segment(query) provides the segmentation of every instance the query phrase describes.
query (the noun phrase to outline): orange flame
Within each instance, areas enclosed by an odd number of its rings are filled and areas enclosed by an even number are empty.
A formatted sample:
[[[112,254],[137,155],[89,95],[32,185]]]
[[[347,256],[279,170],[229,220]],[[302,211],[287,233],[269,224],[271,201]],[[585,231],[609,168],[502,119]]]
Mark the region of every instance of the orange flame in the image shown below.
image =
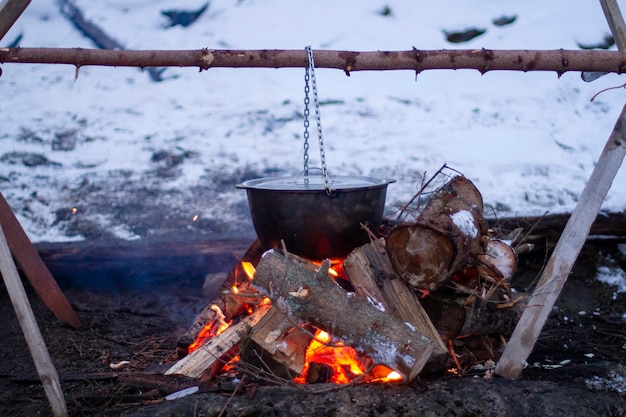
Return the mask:
[[[244,271],[249,280],[253,280],[256,270],[252,263],[246,261],[242,261],[241,264]]]
[[[402,381],[403,377],[397,372],[383,365],[373,365],[372,360],[369,356],[360,353],[354,348],[332,340],[330,335],[322,330],[317,330],[316,334],[307,347],[304,366],[301,374],[295,378],[294,382],[303,384],[307,383],[309,369],[313,363],[326,365],[331,371],[331,377],[326,382],[338,384],[345,384],[353,382],[357,379],[361,382],[389,382]],[[225,322],[225,317],[217,305],[210,306],[216,313],[216,319],[208,324],[201,330],[196,339],[188,348],[189,353],[197,349],[205,343],[205,341],[220,334],[229,327],[230,323]],[[343,259],[332,261],[329,274],[334,277],[342,276],[343,266]],[[241,261],[241,268],[249,280],[253,281],[256,270],[251,262]],[[243,283],[239,286],[234,285],[230,288],[233,294],[238,294],[249,286]],[[259,304],[271,304],[269,297],[263,297]],[[252,305],[246,305],[247,314],[253,313]],[[234,358],[229,364],[236,362],[239,358]]]
[[[216,319],[206,324],[199,333],[195,340],[188,348],[188,353],[190,353],[197,349],[204,344],[206,340],[216,336],[220,334],[226,330],[231,324],[225,321],[225,317],[220,308],[216,305],[212,305],[210,309],[216,312]]]
[[[358,353],[352,346],[346,346],[340,342],[335,343],[331,345],[331,338],[329,334],[321,330],[317,330],[315,337],[310,343],[306,352],[306,359],[304,367],[301,374],[293,380],[294,382],[303,384],[307,382],[308,373],[312,363],[317,363],[327,365],[332,371],[332,375],[327,382],[339,384],[346,384],[355,381],[358,377],[363,377],[363,382],[385,382],[400,381],[403,379],[400,374],[382,365],[371,366],[371,358]],[[365,376],[366,371],[371,368],[371,375]]]

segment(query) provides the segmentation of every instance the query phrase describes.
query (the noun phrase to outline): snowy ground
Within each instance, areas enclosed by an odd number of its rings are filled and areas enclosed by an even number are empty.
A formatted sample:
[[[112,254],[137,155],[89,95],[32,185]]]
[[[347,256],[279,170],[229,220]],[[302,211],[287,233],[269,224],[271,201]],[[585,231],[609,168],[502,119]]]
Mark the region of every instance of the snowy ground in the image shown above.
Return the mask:
[[[213,69],[202,73],[190,68],[168,68],[158,84],[137,69],[83,67],[76,81],[74,68],[68,66],[3,64],[0,80],[0,188],[34,242],[119,237],[129,239],[154,236],[164,230],[184,237],[187,233],[227,234],[249,225],[245,192],[233,186],[248,178],[271,175],[295,175],[301,170],[304,69]],[[623,77],[610,74],[592,83],[582,83],[579,73],[568,73],[559,78],[553,73],[492,72],[482,76],[476,71],[426,71],[417,76],[411,71],[363,72],[347,77],[341,71],[319,69],[317,73],[328,165],[332,174],[366,175],[395,178],[399,181],[388,188],[389,209],[413,196],[424,173],[432,174],[445,163],[472,179],[481,191],[486,204],[500,217],[572,211],[621,110],[626,93],[615,89],[590,102],[590,98],[602,88],[623,84]],[[76,2],[88,18],[130,49],[301,49],[390,50],[458,48],[531,49],[578,49],[578,43],[598,43],[610,32],[598,3],[561,0],[504,2],[492,0],[412,2],[390,0],[297,2],[285,0],[214,0],[198,21],[189,27],[169,27],[161,9],[197,9],[203,0],[105,0],[97,2],[82,0]],[[22,33],[22,47],[94,47],[61,14],[54,0],[33,2],[0,44],[5,46]],[[626,209],[625,174],[621,171],[603,207],[609,212]],[[469,27],[484,28],[486,33],[464,44],[450,44],[442,33]],[[497,27],[491,20],[503,16],[518,16],[513,24]],[[312,146],[312,165],[319,164],[316,146]]]

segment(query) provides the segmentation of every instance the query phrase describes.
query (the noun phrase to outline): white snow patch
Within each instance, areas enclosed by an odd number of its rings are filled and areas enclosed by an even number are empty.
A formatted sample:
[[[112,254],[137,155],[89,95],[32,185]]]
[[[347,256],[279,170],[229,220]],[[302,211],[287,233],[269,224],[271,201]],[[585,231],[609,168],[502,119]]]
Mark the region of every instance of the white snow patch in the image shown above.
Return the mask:
[[[474,217],[469,211],[465,210],[460,210],[450,216],[453,222],[457,227],[464,235],[469,236],[473,238],[477,236],[478,231],[474,223]]]
[[[596,279],[609,285],[616,287],[616,293],[622,293],[626,292],[626,275],[623,269],[616,267],[600,266],[597,268]]]

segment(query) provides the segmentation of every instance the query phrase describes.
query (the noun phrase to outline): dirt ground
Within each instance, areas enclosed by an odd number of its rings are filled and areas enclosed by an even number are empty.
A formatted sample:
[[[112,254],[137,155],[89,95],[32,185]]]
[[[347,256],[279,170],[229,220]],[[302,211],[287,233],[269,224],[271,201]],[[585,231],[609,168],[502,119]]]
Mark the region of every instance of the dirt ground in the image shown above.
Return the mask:
[[[594,279],[597,265],[609,262],[615,267],[626,268],[626,260],[615,242],[600,241],[586,245],[520,379],[512,381],[501,378],[483,378],[485,372],[469,372],[464,376],[435,375],[420,378],[409,385],[365,385],[339,388],[324,386],[297,387],[269,384],[248,375],[242,378],[221,377],[213,381],[200,384],[200,392],[174,401],[165,401],[164,396],[186,387],[198,385],[197,381],[162,376],[163,372],[176,360],[176,342],[207,302],[199,288],[186,286],[169,286],[165,292],[157,285],[147,285],[135,291],[103,291],[88,288],[88,276],[81,286],[64,284],[64,290],[84,325],[79,329],[73,329],[56,319],[42,304],[36,295],[29,290],[30,299],[45,340],[58,372],[71,416],[403,416],[626,416],[625,382],[626,346],[626,295]],[[51,412],[6,291],[0,293],[0,407],[2,416],[49,416]],[[513,283],[517,290],[524,291],[537,276],[545,260],[545,253],[523,258]],[[128,360],[128,365],[116,370],[109,366]]]

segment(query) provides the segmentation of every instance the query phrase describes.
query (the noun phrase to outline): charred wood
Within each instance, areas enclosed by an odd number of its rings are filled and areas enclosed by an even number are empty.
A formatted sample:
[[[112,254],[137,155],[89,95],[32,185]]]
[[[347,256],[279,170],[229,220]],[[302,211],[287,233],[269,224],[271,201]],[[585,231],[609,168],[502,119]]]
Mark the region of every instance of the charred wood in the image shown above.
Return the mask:
[[[173,366],[165,372],[165,375],[181,375],[193,378],[200,378],[206,373],[213,375],[227,363],[232,358],[244,336],[250,332],[251,328],[257,324],[270,309],[269,305],[260,306],[251,314],[243,318],[237,323],[229,327],[223,332],[207,341],[202,346],[180,360]]]

